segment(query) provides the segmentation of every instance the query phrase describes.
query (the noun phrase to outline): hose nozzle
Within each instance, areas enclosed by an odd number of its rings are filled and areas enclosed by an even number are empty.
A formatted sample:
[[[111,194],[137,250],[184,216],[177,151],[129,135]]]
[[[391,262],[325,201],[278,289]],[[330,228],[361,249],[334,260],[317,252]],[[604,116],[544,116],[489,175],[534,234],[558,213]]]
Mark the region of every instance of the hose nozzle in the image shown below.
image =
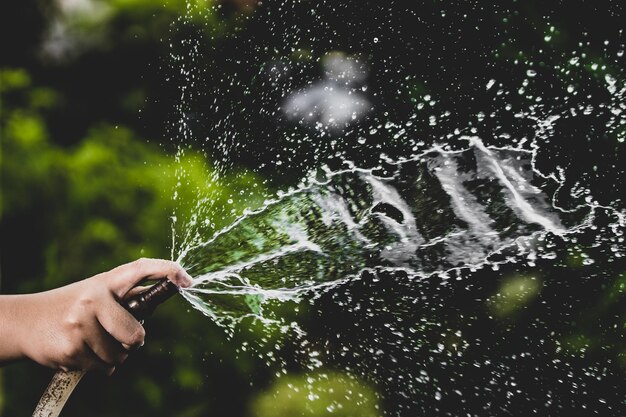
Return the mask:
[[[125,301],[125,307],[133,316],[139,320],[142,320],[150,316],[157,306],[179,292],[179,287],[167,279],[165,279],[160,282],[155,284],[145,291]]]

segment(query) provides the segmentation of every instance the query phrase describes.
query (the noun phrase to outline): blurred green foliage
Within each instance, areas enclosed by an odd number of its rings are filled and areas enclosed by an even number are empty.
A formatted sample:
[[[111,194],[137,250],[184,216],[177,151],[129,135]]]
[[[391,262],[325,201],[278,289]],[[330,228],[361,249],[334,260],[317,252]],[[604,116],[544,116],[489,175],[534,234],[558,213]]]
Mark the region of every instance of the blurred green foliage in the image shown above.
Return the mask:
[[[91,129],[77,146],[67,149],[51,143],[42,112],[54,102],[55,93],[48,89],[31,86],[28,74],[22,70],[5,70],[0,73],[4,92],[23,105],[14,107],[5,105],[1,120],[3,135],[3,157],[1,166],[3,181],[2,215],[9,218],[20,217],[45,205],[46,242],[33,242],[34,247],[41,244],[45,257],[45,278],[44,282],[29,280],[29,288],[19,285],[20,291],[47,288],[84,277],[121,262],[141,257],[168,257],[167,249],[171,244],[169,217],[175,212],[184,220],[189,218],[197,194],[209,186],[206,180],[211,171],[202,155],[189,153],[184,161],[178,162],[156,145],[151,145],[140,139],[129,128],[100,124]],[[216,184],[211,184],[213,196],[224,199],[231,193],[226,189],[215,190]],[[186,180],[177,187],[177,174],[184,171]],[[176,202],[171,196],[176,187],[178,195]]]
[[[260,394],[252,404],[252,417],[320,417],[324,416],[347,417],[357,416],[362,417],[377,417],[381,415],[375,391],[352,377],[338,373],[303,376],[287,376],[280,378],[267,392]]]
[[[522,309],[532,302],[539,294],[541,287],[541,283],[536,277],[532,276],[514,275],[516,276],[507,277],[502,280],[498,293],[490,299],[490,308],[497,317],[502,318],[514,316],[520,309]]]

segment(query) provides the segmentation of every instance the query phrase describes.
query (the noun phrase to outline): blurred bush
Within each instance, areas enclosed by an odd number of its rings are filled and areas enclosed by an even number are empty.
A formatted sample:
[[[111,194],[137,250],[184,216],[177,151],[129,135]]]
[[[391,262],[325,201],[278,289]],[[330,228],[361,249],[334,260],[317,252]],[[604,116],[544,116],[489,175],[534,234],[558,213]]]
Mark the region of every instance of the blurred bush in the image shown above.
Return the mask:
[[[502,279],[498,293],[490,299],[490,306],[493,313],[500,318],[504,318],[514,316],[522,309],[528,306],[539,294],[541,287],[541,283],[536,277],[520,275],[515,275]]]
[[[232,184],[232,188],[222,188],[207,181],[212,172],[203,156],[189,151],[183,161],[176,161],[161,148],[141,140],[128,128],[101,123],[91,129],[79,144],[70,148],[60,147],[51,142],[42,112],[54,104],[55,91],[31,86],[28,74],[22,70],[5,70],[0,73],[3,93],[21,106],[3,102],[4,110],[0,120],[3,136],[1,171],[3,180],[2,219],[6,235],[17,236],[23,245],[12,245],[5,250],[19,256],[45,257],[43,270],[28,272],[45,277],[43,281],[22,276],[14,289],[25,290],[47,288],[75,280],[137,257],[168,257],[167,248],[171,246],[170,216],[175,213],[183,222],[190,217],[198,193],[211,191],[216,207],[224,206],[238,185],[255,181],[254,176],[241,174],[222,183]],[[227,218],[217,216],[211,220],[219,227],[224,226]],[[38,223],[37,236],[28,235],[29,228]],[[177,185],[182,172],[186,180]],[[177,200],[172,198],[176,188]]]
[[[351,376],[338,373],[322,373],[304,376],[285,376],[279,379],[265,392],[259,395],[252,403],[252,416],[259,417],[320,417],[324,416],[345,417],[377,417],[382,414],[378,404],[377,396],[374,390]]]

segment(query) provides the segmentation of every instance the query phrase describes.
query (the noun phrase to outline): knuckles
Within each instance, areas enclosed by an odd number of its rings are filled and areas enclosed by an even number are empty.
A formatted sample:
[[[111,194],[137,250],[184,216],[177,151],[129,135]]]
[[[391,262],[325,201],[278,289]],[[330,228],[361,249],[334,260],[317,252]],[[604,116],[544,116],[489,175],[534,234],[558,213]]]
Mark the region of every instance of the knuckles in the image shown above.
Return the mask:
[[[80,316],[75,314],[71,314],[65,319],[64,324],[65,327],[68,331],[73,332],[82,332],[84,329],[85,325]]]
[[[68,366],[72,366],[76,364],[79,357],[82,356],[83,350],[82,344],[75,343],[71,342],[66,342],[61,348],[59,354],[60,358],[60,362]]]
[[[81,333],[86,331],[88,320],[93,316],[95,311],[97,308],[97,301],[93,297],[83,294],[75,301],[66,314],[62,322],[65,329],[70,332]]]
[[[89,295],[82,295],[78,300],[77,304],[83,309],[91,309],[96,303],[95,299]]]

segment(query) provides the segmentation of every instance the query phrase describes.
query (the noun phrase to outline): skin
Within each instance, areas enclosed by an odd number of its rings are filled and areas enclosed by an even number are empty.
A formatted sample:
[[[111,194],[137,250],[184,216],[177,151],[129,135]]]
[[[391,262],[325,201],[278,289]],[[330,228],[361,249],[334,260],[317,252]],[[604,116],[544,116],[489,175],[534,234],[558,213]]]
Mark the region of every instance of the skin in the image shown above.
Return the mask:
[[[136,285],[145,279],[168,279],[180,287],[189,287],[193,280],[178,263],[157,259],[140,259],[111,270],[69,285],[41,293],[0,296],[0,364],[27,358],[48,367],[65,370],[99,370],[109,375],[113,373],[116,366],[124,362],[130,351],[143,345],[145,336],[144,327],[118,303],[142,289]]]

